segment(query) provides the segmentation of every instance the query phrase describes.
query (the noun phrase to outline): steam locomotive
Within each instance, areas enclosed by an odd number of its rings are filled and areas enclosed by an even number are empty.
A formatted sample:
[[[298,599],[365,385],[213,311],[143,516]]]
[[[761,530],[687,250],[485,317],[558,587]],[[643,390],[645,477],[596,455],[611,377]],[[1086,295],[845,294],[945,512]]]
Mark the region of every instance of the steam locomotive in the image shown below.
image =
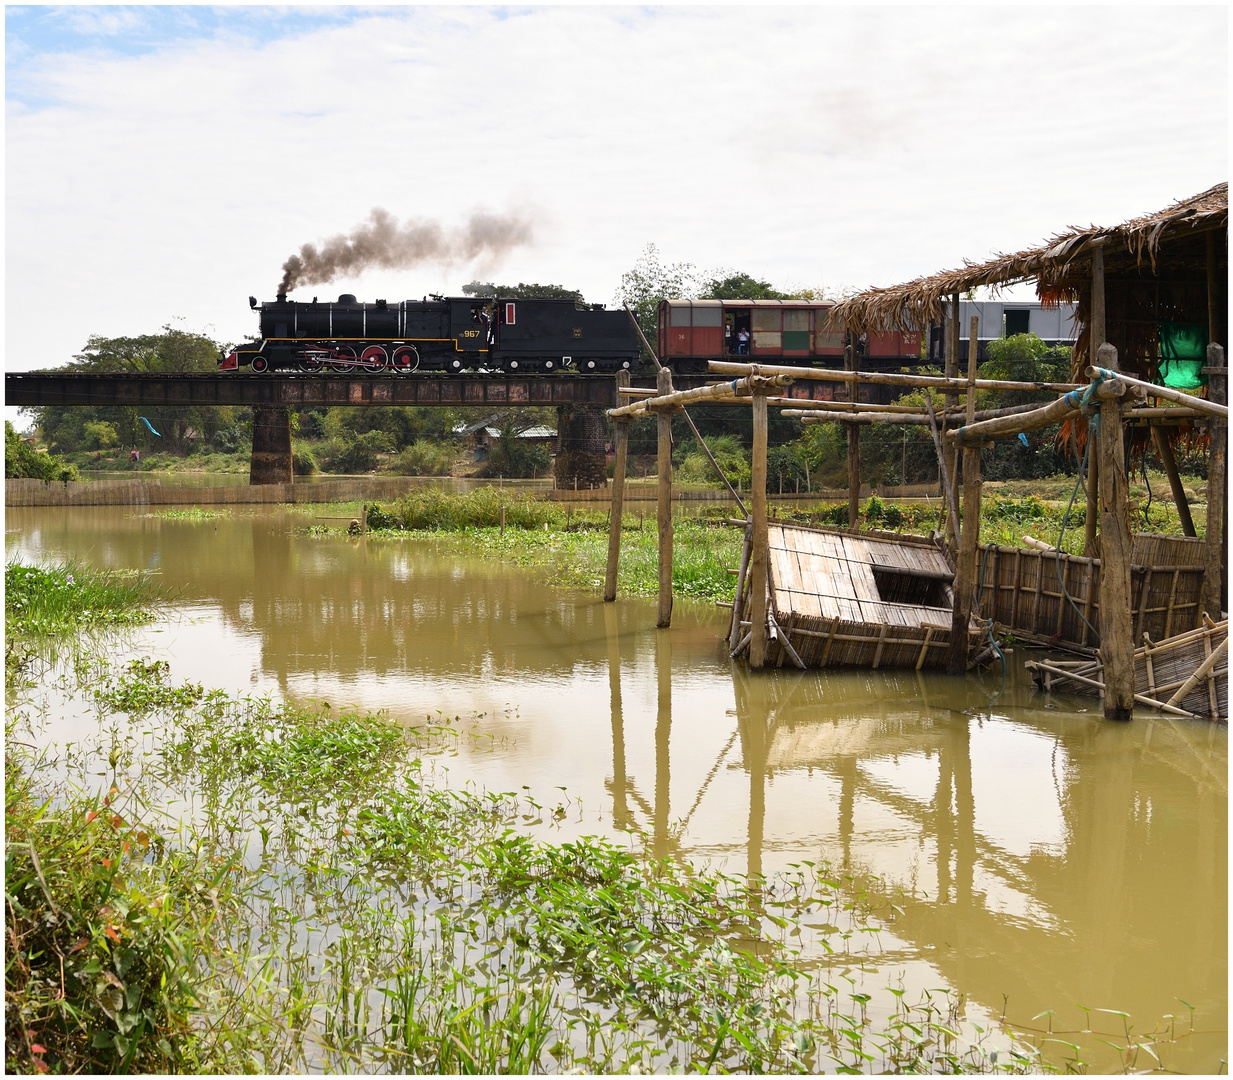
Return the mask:
[[[417,301],[365,303],[346,293],[333,302],[292,302],[282,293],[273,304],[248,300],[259,316],[260,339],[236,347],[219,365],[223,370],[368,372],[527,373],[567,370],[590,375],[637,369],[641,363],[638,334],[627,313],[565,299],[461,298],[432,297]],[[829,302],[805,300],[665,300],[659,305],[657,351],[663,362],[681,374],[705,374],[712,359],[837,367],[842,364],[845,335],[826,324]],[[922,335],[917,331],[867,333],[854,343],[864,369],[885,370],[922,363]]]
[[[274,303],[260,303],[250,296],[249,307],[258,312],[260,339],[236,347],[220,364],[220,370],[247,368],[256,373],[282,371],[393,372],[548,372],[565,369],[583,373],[608,374],[638,366],[640,359],[638,335],[626,313],[560,299],[490,299],[433,297],[418,301],[360,303],[353,294],[342,294],[336,302],[293,302],[280,295]]]

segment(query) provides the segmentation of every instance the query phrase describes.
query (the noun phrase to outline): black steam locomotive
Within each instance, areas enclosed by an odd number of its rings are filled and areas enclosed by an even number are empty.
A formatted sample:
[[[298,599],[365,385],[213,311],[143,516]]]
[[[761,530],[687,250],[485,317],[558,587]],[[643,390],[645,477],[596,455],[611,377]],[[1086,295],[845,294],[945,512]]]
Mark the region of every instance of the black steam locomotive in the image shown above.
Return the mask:
[[[387,372],[399,373],[479,371],[517,373],[545,372],[567,369],[583,373],[611,373],[639,365],[639,337],[626,313],[559,299],[490,299],[433,297],[418,301],[365,303],[346,293],[335,302],[293,302],[281,294],[275,302],[259,304],[250,296],[250,307],[259,312],[260,339],[238,346],[219,364],[222,370],[248,367],[254,372],[288,371]]]

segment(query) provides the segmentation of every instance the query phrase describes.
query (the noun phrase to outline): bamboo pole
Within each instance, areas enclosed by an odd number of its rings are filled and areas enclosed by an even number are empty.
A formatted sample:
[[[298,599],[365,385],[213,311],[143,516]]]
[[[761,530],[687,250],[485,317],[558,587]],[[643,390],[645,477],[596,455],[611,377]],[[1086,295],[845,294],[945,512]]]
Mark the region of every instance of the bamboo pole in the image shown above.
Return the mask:
[[[846,427],[848,487],[848,520],[849,528],[856,529],[859,521],[860,470],[859,453],[859,425],[849,422]],[[854,373],[858,372],[854,346],[849,342],[844,351],[845,368]],[[851,401],[855,403],[858,399],[859,385],[856,381],[848,384]]]
[[[1227,655],[1228,646],[1227,636],[1203,663],[1169,699],[1167,705],[1180,707],[1181,703],[1192,690],[1213,671],[1219,661]]]
[[[966,425],[947,432],[944,439],[951,443],[976,442],[1043,428],[1078,413],[1081,408],[1082,392],[1074,390],[1051,402],[1026,413],[999,417]]]
[[[1167,436],[1160,426],[1152,426],[1151,431],[1155,447],[1169,482],[1174,502],[1178,512],[1184,535],[1188,537],[1196,537],[1196,533],[1185,491],[1178,470],[1172,448]]]
[[[629,420],[616,420],[615,429],[615,455],[610,522],[610,530],[604,594],[605,603],[615,601],[623,516],[623,507],[627,460]]]
[[[963,452],[963,512],[954,595],[954,601],[947,667],[948,673],[958,675],[967,672],[968,634],[972,609],[972,595],[977,579],[976,569],[980,526],[981,478],[980,446],[966,445]],[[970,322],[970,339],[968,363],[968,384],[975,383],[977,366],[979,318],[972,315]],[[973,388],[967,396],[968,417],[973,417],[975,412],[975,392]]]
[[[945,376],[951,380],[957,380],[960,343],[960,318],[959,293],[953,293],[951,299],[951,311],[947,326],[946,347],[944,363]],[[946,465],[952,490],[951,503],[957,503],[959,497],[957,448],[952,445],[946,445]],[[950,387],[945,395],[944,413],[955,409],[958,404],[957,387]],[[969,341],[969,354],[978,347],[978,342]],[[955,521],[955,529],[959,530],[959,520]]]
[[[766,491],[767,459],[767,407],[765,394],[755,393],[752,405],[753,423],[752,470],[751,486],[752,552],[750,567],[750,613],[751,635],[749,649],[749,664],[751,668],[761,668],[765,662],[767,621],[766,616],[768,581],[769,546]]]
[[[1221,418],[1214,418],[1209,425],[1209,455],[1207,489],[1207,520],[1205,534],[1205,569],[1201,608],[1214,620],[1220,620],[1223,606],[1227,601],[1224,587],[1225,565],[1225,521],[1227,506],[1227,424]],[[1227,391],[1227,373],[1224,350],[1218,343],[1208,345],[1206,370],[1209,380],[1209,394],[1213,403],[1224,404]]]
[[[943,495],[946,499],[948,512],[946,525],[947,533],[953,549],[957,551],[959,546],[958,525],[959,520],[954,491],[949,481],[943,445],[937,425],[931,398],[927,397],[926,403],[931,423],[931,432],[939,462],[940,480]]]
[[[1106,719],[1127,720],[1131,718],[1134,701],[1134,650],[1130,604],[1131,570],[1131,541],[1120,400],[1111,396],[1102,400],[1100,408],[1099,466],[1099,497],[1101,568],[1099,588],[1100,598],[1100,654],[1105,682],[1104,715]],[[1097,354],[1106,372],[1117,373],[1117,351],[1107,343],[1100,347]]]
[[[764,376],[756,374],[747,377],[686,390],[674,391],[669,394],[658,393],[652,397],[608,410],[607,414],[610,418],[635,417],[647,415],[661,408],[675,408],[698,402],[716,403],[748,395],[757,389],[790,385],[793,380],[791,376],[781,375]]]
[[[735,376],[754,374],[766,375],[787,374],[797,380],[903,386],[915,388],[933,387],[942,389],[951,388],[961,393],[969,387],[967,379],[962,379],[906,373],[859,371],[854,372],[823,368],[741,363],[714,360],[709,362],[708,369],[713,374]],[[977,379],[974,385],[977,389],[1062,392],[1085,388],[1086,384],[986,379]]]
[[[671,498],[672,493],[671,426],[672,412],[665,408],[657,415],[658,433],[658,494],[657,517],[658,547],[658,607],[657,628],[670,627],[673,602],[672,583],[673,549],[673,528]],[[672,394],[672,374],[670,369],[662,366],[658,373],[658,387],[661,397]]]
[[[840,403],[818,402],[819,406],[834,406],[830,408],[783,408],[781,416],[800,419],[804,423],[823,423],[840,421],[860,424],[878,423],[929,424],[929,416],[918,407],[911,406],[899,407],[868,405],[861,406],[867,411],[852,414]],[[1022,415],[1043,407],[1045,403],[1036,402],[1026,404],[995,409],[977,410],[974,415],[976,422],[1000,417]],[[963,415],[956,415],[937,418],[947,424],[964,423]],[[792,399],[780,399],[768,398],[768,403],[774,405],[782,401],[797,403]],[[1169,409],[1170,415],[1182,411]]]
[[[1088,357],[1095,358],[1100,346],[1106,342],[1104,266],[1103,253],[1103,239],[1096,239],[1092,245]],[[1087,558],[1098,556],[1097,539],[1098,502],[1100,455],[1093,446],[1087,453],[1087,472],[1085,498],[1085,531],[1084,554]],[[1094,437],[1089,420],[1088,439]]]
[[[1113,372],[1099,365],[1092,365],[1085,370],[1089,378],[1094,379],[1102,375],[1106,378],[1117,378],[1129,386],[1145,391],[1149,396],[1182,404],[1207,416],[1227,420],[1229,413],[1227,405],[1210,398],[1200,398],[1172,388],[1148,383],[1123,373]]]

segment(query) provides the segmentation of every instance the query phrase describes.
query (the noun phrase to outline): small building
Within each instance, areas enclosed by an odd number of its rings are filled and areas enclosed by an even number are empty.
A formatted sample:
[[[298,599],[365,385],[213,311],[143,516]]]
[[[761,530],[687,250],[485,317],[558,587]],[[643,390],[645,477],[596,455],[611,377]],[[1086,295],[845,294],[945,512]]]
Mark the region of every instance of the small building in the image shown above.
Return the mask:
[[[473,450],[473,461],[478,462],[487,461],[493,442],[500,439],[502,435],[500,424],[507,415],[503,413],[497,413],[470,424],[456,426],[451,433],[458,437],[469,440]],[[557,430],[544,425],[535,425],[516,432],[516,438],[530,444],[547,446],[551,452],[555,450],[557,438]]]

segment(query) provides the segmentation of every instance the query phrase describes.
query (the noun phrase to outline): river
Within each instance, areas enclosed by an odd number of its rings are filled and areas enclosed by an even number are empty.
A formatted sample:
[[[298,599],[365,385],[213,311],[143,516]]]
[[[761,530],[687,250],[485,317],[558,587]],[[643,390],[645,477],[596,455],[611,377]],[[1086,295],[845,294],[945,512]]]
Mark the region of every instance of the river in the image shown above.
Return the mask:
[[[1038,693],[1022,670],[1023,649],[1012,651],[1005,683],[998,672],[961,680],[912,672],[750,672],[729,662],[722,642],[727,612],[678,600],[671,631],[655,631],[655,604],[550,588],[536,572],[443,552],[432,542],[305,534],[311,511],[242,507],[210,521],[170,520],[125,507],[10,509],[6,516],[6,557],[152,571],[178,600],[158,623],[139,632],[139,648],[171,663],[173,677],[228,689],[385,710],[401,723],[445,716],[475,733],[448,763],[450,783],[527,793],[544,806],[566,810],[532,826],[550,840],[585,834],[642,832],[655,852],[739,872],[773,872],[806,860],[830,860],[873,882],[898,908],[865,977],[958,989],[976,1009],[1023,1023],[1052,1008],[1054,1029],[1086,1027],[1080,1007],[1126,1011],[1140,1029],[1171,1013],[1211,1033],[1170,1046],[1172,1068],[1211,1072],[1227,1054],[1227,727],[1145,715],[1122,725],[1105,722],[1096,701]],[[1103,1029],[1120,1032],[1120,1019],[1105,1014]],[[51,723],[48,739],[74,737]]]

